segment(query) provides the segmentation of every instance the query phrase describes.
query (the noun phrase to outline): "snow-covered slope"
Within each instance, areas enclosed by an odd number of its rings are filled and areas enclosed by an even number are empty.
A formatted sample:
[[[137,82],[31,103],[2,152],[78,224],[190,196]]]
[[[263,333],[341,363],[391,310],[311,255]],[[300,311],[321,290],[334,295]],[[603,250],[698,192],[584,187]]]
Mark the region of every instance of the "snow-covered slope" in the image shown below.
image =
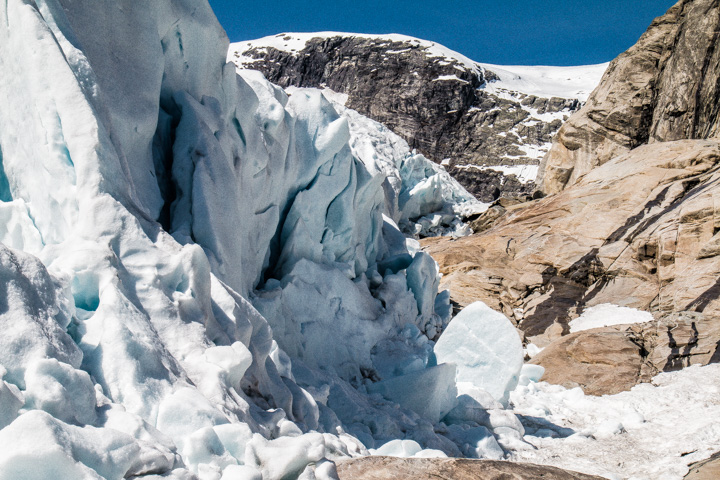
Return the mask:
[[[720,411],[720,399],[718,385],[720,381],[720,365],[691,366],[680,371],[661,373],[649,383],[637,385],[631,391],[598,397],[584,395],[580,388],[568,389],[543,382],[520,387],[510,395],[515,412],[523,417],[526,428],[525,439],[536,448],[514,451],[513,456],[516,460],[551,465],[597,475],[614,480],[628,479],[643,480],[682,480],[688,472],[688,465],[705,459],[720,450],[720,426],[717,421]]]
[[[488,90],[516,92],[548,98],[552,97],[569,98],[574,98],[584,102],[598,84],[609,63],[593,65],[564,67],[550,66],[505,66],[481,63],[482,67],[493,72],[499,78],[487,85]]]
[[[478,71],[489,70],[497,76],[485,88],[519,92],[546,98],[554,97],[573,98],[584,101],[598,84],[609,63],[593,65],[564,67],[550,66],[504,66],[477,62],[436,42],[399,34],[368,34],[325,31],[323,32],[295,32],[281,33],[253,40],[237,42],[231,45],[229,56],[240,68],[251,68],[256,59],[242,54],[248,50],[272,48],[289,53],[296,54],[303,50],[311,39],[327,39],[335,37],[358,38],[385,41],[389,43],[405,43],[422,48],[430,58],[437,58],[458,65],[458,70],[469,69]],[[396,55],[404,52],[396,50],[387,53]]]

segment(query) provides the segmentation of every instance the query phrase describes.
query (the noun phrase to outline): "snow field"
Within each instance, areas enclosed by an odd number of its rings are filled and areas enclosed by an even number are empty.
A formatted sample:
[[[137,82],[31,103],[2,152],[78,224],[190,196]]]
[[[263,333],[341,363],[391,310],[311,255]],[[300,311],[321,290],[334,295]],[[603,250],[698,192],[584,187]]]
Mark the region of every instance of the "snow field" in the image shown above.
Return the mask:
[[[649,383],[638,385],[628,392],[598,397],[584,395],[580,388],[568,389],[543,382],[520,386],[510,395],[513,411],[525,424],[526,431],[525,440],[537,448],[530,450],[518,450],[512,453],[513,460],[547,464],[602,476],[609,479],[662,480],[681,480],[688,471],[688,465],[707,458],[720,448],[720,426],[717,421],[720,414],[720,399],[717,386],[720,381],[720,366],[714,364],[706,366],[692,366],[676,372],[661,373]]]

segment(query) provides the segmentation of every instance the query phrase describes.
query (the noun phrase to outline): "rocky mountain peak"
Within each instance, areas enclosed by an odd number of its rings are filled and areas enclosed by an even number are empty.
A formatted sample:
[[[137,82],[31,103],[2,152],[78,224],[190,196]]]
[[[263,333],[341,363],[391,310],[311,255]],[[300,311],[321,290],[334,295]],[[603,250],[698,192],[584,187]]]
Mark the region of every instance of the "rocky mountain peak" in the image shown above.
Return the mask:
[[[507,213],[491,209],[477,221],[485,230],[480,234],[451,243],[440,239],[426,242],[427,250],[440,262],[444,285],[451,288],[457,304],[480,298],[514,318],[528,340],[546,348],[537,360],[548,369],[545,379],[580,385],[591,392],[604,393],[625,389],[661,371],[674,371],[689,365],[713,363],[720,361],[720,335],[716,320],[720,307],[720,214],[717,191],[720,180],[720,145],[717,135],[720,118],[720,2],[713,0],[682,0],[653,22],[637,44],[614,60],[584,107],[563,125],[541,168],[543,199],[525,205],[507,205]],[[641,327],[571,333],[568,324],[595,307],[612,304],[652,313],[655,319]]]
[[[720,3],[716,0],[681,0],[664,15],[656,19],[635,45],[611,62],[600,84],[582,109],[569,120],[558,133],[555,143],[543,162],[541,177],[542,189],[545,193],[554,193],[572,185],[592,169],[621,154],[647,143],[687,139],[717,138],[720,121],[720,53],[717,42],[720,31]]]
[[[477,63],[438,44],[400,35],[368,35],[322,32],[307,34],[283,34],[231,45],[229,59],[240,67],[260,70],[272,82],[284,87],[291,86],[325,88],[340,94],[345,105],[387,126],[407,141],[410,146],[438,163],[443,162],[454,177],[482,201],[493,201],[503,193],[532,194],[538,163],[549,148],[552,137],[571,113],[577,110],[599,78],[605,66],[559,68],[537,67],[504,67]]]

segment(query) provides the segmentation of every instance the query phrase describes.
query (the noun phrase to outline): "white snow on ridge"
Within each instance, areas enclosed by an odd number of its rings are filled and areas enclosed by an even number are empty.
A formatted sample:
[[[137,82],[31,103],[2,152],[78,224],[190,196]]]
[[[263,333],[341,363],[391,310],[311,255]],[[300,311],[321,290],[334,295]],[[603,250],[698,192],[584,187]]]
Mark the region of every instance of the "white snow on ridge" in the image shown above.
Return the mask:
[[[468,69],[475,70],[479,69],[478,63],[438,43],[400,34],[367,34],[329,31],[322,32],[288,32],[269,36],[258,39],[238,42],[231,44],[228,56],[228,61],[237,61],[235,54],[251,48],[258,48],[269,47],[290,53],[296,53],[302,50],[308,41],[314,38],[351,37],[384,40],[388,42],[406,42],[424,47],[430,57],[437,57],[453,59]],[[249,57],[239,57],[241,62],[252,61]],[[388,52],[394,54],[400,53],[405,50],[397,50]]]
[[[554,66],[508,66],[480,63],[482,67],[495,73],[501,80],[489,83],[486,87],[489,92],[499,93],[503,90],[511,92],[513,91],[545,98],[555,97],[566,98],[575,98],[584,102],[599,83],[609,63],[581,66],[560,67]]]
[[[243,56],[242,52],[252,48],[272,48],[295,54],[301,51],[312,38],[351,37],[377,39],[393,42],[405,42],[424,47],[430,57],[437,57],[453,60],[466,69],[477,71],[487,69],[496,74],[500,79],[485,86],[488,91],[501,95],[511,92],[519,92],[540,97],[576,98],[582,101],[586,101],[590,93],[599,83],[608,63],[593,65],[564,67],[548,66],[504,66],[477,62],[438,43],[400,34],[386,34],[380,35],[325,31],[327,32],[289,33],[282,33],[253,40],[239,42],[231,44],[227,61],[234,61],[240,67],[252,62],[252,58]],[[395,50],[387,53],[397,54],[406,50]]]

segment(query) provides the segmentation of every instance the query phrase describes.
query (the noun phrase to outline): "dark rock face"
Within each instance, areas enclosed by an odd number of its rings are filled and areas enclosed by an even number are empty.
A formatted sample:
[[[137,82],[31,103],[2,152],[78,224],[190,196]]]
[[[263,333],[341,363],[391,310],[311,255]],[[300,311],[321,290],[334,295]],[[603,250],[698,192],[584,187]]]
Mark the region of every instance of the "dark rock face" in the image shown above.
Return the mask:
[[[720,0],[681,0],[664,15],[655,20],[637,43],[610,64],[599,86],[583,108],[567,122],[559,132],[555,143],[543,162],[540,175],[544,193],[555,193],[573,184],[591,169],[643,144],[686,139],[700,139],[717,138],[720,129]]]
[[[493,72],[479,68],[471,68],[452,58],[431,56],[425,45],[410,41],[402,42],[372,38],[338,36],[310,39],[302,50],[295,52],[282,51],[272,47],[252,48],[235,54],[244,56],[243,66],[262,71],[270,81],[284,87],[326,87],[348,96],[347,106],[387,126],[407,141],[410,146],[436,162],[450,158],[451,174],[482,201],[492,201],[502,193],[532,193],[535,185],[503,180],[503,175],[496,172],[459,170],[451,168],[456,165],[496,165],[539,164],[538,158],[530,158],[520,147],[524,145],[543,145],[549,143],[563,121],[559,118],[547,123],[531,118],[528,108],[541,114],[562,112],[559,116],[569,115],[580,107],[577,99],[543,98],[515,93],[514,100],[504,99],[480,88],[498,78]],[[256,60],[248,63],[247,56]]]
[[[534,182],[523,183],[514,175],[505,175],[498,171],[488,169],[460,168],[456,166],[452,166],[447,170],[454,178],[479,200],[485,202],[492,202],[503,196],[519,197],[530,196],[536,191],[536,186]]]

